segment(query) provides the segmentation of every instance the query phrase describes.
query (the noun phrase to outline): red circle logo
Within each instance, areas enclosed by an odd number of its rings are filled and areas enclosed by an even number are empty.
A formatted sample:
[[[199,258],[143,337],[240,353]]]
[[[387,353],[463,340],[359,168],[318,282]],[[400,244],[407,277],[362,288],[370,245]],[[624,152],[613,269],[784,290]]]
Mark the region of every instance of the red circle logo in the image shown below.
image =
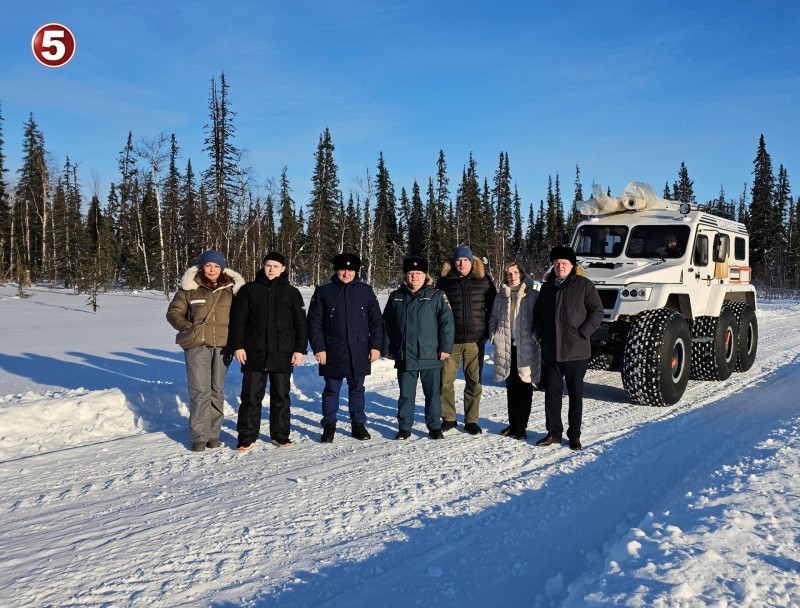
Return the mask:
[[[32,52],[38,62],[47,67],[57,68],[65,65],[73,58],[76,48],[76,40],[69,28],[59,23],[50,23],[38,28],[32,39]]]

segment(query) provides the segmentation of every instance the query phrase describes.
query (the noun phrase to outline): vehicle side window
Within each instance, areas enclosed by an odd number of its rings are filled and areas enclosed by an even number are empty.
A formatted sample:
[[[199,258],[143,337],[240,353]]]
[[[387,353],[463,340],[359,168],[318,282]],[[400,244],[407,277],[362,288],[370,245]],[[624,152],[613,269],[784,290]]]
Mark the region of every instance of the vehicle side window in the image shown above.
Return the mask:
[[[693,260],[694,265],[700,267],[704,267],[708,265],[709,261],[709,242],[707,236],[702,234],[697,236],[695,243],[695,246]]]
[[[734,243],[734,256],[736,260],[742,261],[746,259],[746,242],[744,238],[740,237],[736,237]]]
[[[729,240],[729,236],[725,234],[719,234],[719,233],[714,236],[713,257],[715,262],[725,262],[728,258],[730,245]]]

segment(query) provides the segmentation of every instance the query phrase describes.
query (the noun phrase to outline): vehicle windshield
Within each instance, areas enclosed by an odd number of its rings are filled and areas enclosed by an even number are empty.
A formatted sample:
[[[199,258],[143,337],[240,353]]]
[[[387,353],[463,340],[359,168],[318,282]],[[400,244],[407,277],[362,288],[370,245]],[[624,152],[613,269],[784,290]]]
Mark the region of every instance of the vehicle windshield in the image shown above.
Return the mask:
[[[626,253],[628,257],[637,258],[681,258],[686,252],[690,231],[689,227],[684,225],[678,226],[672,225],[668,226],[660,225],[640,225],[632,229]]]
[[[577,255],[611,258],[619,257],[622,252],[629,227],[622,225],[616,226],[585,224],[579,228],[575,237],[574,246]]]

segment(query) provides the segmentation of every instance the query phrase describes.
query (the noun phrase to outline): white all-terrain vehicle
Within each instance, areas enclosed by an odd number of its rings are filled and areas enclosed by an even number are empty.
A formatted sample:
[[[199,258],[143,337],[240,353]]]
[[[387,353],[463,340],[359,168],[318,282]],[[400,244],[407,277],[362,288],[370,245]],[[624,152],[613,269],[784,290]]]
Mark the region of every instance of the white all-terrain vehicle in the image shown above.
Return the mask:
[[[699,207],[660,198],[648,183],[631,182],[620,197],[607,196],[600,185],[594,186],[592,199],[578,204],[582,214],[589,217],[578,225],[571,243],[587,277],[594,282],[604,306],[604,321],[592,338],[592,369],[621,369],[623,386],[635,403],[658,406],[673,405],[681,399],[689,379],[725,381],[734,371],[747,371],[754,363],[758,340],[755,287],[750,284],[749,236],[743,224],[702,211]]]

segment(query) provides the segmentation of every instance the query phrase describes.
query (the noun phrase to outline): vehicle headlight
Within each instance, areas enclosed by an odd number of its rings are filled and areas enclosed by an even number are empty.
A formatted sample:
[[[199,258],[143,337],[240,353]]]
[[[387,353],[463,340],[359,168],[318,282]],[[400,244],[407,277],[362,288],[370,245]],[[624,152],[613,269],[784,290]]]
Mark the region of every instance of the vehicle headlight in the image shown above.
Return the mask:
[[[643,287],[630,288],[626,288],[621,291],[621,296],[623,300],[628,300],[645,301],[649,299],[652,290],[652,286],[641,286]]]

